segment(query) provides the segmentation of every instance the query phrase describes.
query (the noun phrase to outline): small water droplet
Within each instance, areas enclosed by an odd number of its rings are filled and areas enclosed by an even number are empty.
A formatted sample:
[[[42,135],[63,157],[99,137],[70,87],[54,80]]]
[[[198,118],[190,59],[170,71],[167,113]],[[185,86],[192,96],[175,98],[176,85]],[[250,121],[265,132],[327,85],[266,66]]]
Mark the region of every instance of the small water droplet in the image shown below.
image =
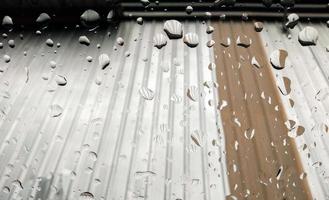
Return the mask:
[[[90,41],[87,36],[80,36],[79,39],[79,43],[84,45],[89,46],[90,45]]]
[[[142,87],[139,91],[140,95],[146,100],[152,100],[154,97],[154,92],[150,89],[146,87]]]
[[[57,117],[61,115],[63,111],[63,109],[60,105],[56,104],[54,104],[50,106],[50,113],[51,117]]]
[[[94,195],[92,193],[88,192],[84,192],[80,194],[80,196],[79,200],[94,200]]]

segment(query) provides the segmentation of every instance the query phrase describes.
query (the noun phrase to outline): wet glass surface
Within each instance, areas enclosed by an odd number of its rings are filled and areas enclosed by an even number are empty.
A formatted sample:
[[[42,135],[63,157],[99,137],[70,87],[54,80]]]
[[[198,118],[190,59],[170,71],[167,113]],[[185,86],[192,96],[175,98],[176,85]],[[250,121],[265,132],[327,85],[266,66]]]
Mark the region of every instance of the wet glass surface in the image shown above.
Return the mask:
[[[0,9],[1,26],[0,47],[0,199],[70,200],[75,199],[97,200],[128,199],[172,199],[176,200],[227,199],[329,199],[329,119],[328,114],[329,98],[329,49],[328,22],[325,15],[329,2],[321,1],[317,2],[285,0],[278,1],[246,2],[234,0],[199,1],[195,2],[153,1],[74,1],[69,5],[53,0],[46,4],[37,1],[33,3],[5,2]]]

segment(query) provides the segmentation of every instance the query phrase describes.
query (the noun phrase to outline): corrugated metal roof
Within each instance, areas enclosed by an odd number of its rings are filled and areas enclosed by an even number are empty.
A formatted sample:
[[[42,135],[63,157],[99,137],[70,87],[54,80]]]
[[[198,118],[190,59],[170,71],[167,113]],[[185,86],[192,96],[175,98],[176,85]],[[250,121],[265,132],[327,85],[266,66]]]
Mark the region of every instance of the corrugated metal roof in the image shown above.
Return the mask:
[[[265,28],[262,34],[266,48],[269,54],[276,49],[283,49],[287,50],[291,66],[280,71],[273,69],[277,77],[287,76],[291,81],[292,92],[286,96],[282,96],[283,103],[288,114],[288,118],[296,121],[296,125],[302,125],[305,129],[304,135],[295,138],[302,160],[304,169],[307,175],[312,194],[314,199],[329,199],[329,154],[329,135],[325,129],[329,122],[328,112],[329,106],[329,83],[328,79],[329,75],[329,70],[328,66],[329,60],[328,52],[326,52],[326,47],[329,43],[328,29],[324,23],[304,23],[300,24],[290,31],[291,39],[287,37],[289,33],[283,34],[280,23],[267,22]],[[319,34],[319,40],[317,46],[303,47],[298,43],[298,33],[306,26],[312,26],[318,30]],[[294,106],[290,107],[289,98],[294,101]]]
[[[205,33],[206,25],[200,22],[184,22],[185,30],[199,33],[200,48],[190,49],[180,40],[172,40],[161,50],[154,48],[152,42],[154,34],[162,31],[163,23],[152,21],[141,26],[133,22],[122,22],[118,30],[102,30],[97,33],[71,31],[45,32],[40,37],[30,33],[24,33],[25,40],[20,40],[18,34],[9,33],[9,38],[3,41],[6,47],[0,51],[1,55],[7,54],[11,56],[11,60],[8,64],[0,63],[4,71],[0,76],[1,90],[0,153],[0,185],[3,189],[0,193],[0,199],[25,199],[29,197],[33,199],[77,199],[83,192],[87,197],[91,193],[97,199],[223,199],[229,192],[227,184],[223,134],[219,133],[222,128],[220,118],[217,112],[217,89],[212,87],[208,89],[202,85],[206,81],[216,81],[215,71],[210,71],[207,66],[213,59],[213,53],[205,44],[212,37]],[[203,94],[197,102],[192,101],[185,95],[190,86],[196,86]],[[102,53],[109,54],[111,62],[109,67],[102,71],[98,65],[98,56]],[[154,100],[147,101],[138,92],[144,86],[154,91]],[[86,34],[92,42],[88,48],[78,43],[78,36]],[[57,117],[51,117],[50,105],[59,105],[64,111]],[[55,74],[64,76],[68,83],[64,86],[54,86]],[[50,38],[56,43],[62,43],[60,48],[45,46],[46,38]],[[16,48],[7,47],[6,42],[15,36]],[[115,39],[120,36],[126,41],[122,47],[115,44]],[[48,63],[52,60],[56,61],[57,67],[51,71]],[[200,147],[193,141],[191,135],[199,137]],[[93,56],[93,62],[88,63],[85,56]],[[108,38],[107,31],[112,31],[112,36]],[[101,81],[101,85],[95,84],[95,80]],[[95,44],[100,44],[101,48],[97,49]],[[22,55],[25,50],[28,56]]]
[[[189,48],[180,40],[168,40],[168,44],[160,50],[152,46],[155,33],[163,32],[163,21],[145,21],[143,26],[129,21],[120,23],[119,29],[98,30],[97,33],[74,30],[47,31],[39,36],[26,30],[22,41],[18,33],[9,33],[9,37],[1,41],[5,47],[0,50],[0,56],[7,54],[12,57],[9,63],[1,62],[0,87],[0,188],[0,199],[77,199],[82,194],[100,199],[224,199],[230,192],[226,173],[225,142],[221,118],[216,108],[219,103],[217,89],[204,87],[204,81],[216,82],[216,72],[208,69],[208,64],[215,61],[213,50],[205,45],[212,37],[205,33],[206,23],[184,21],[184,32],[196,32],[199,36],[199,48]],[[329,42],[328,30],[325,24],[300,24],[291,31],[292,39],[288,39],[281,31],[281,23],[266,22],[262,35],[268,55],[277,48],[287,49],[291,66],[279,71],[272,69],[279,81],[283,75],[291,80],[292,93],[281,97],[289,118],[305,128],[303,135],[295,138],[313,197],[317,199],[329,199],[328,151],[329,135],[324,131],[329,122],[328,114],[329,102],[329,82],[328,53],[325,49]],[[305,25],[311,25],[319,31],[319,41],[316,47],[302,47],[297,40],[298,33]],[[103,71],[98,63],[98,56],[106,52],[110,57],[110,65]],[[195,86],[202,94],[197,101],[193,101],[186,95],[190,86]],[[155,92],[153,100],[145,100],[140,94],[140,89],[144,86]],[[78,37],[86,34],[92,43],[89,47],[79,44]],[[56,75],[64,76],[68,82],[65,86],[56,86]],[[49,38],[62,44],[60,48],[46,46],[45,41]],[[122,37],[126,43],[122,46],[116,45],[116,37]],[[8,47],[7,41],[15,38],[15,48]],[[58,64],[54,70],[49,67],[52,60]],[[93,62],[86,61],[87,56],[93,56]],[[58,105],[56,110],[51,111],[51,105]],[[295,104],[292,108],[289,99],[293,100]],[[53,118],[50,114],[59,115]]]

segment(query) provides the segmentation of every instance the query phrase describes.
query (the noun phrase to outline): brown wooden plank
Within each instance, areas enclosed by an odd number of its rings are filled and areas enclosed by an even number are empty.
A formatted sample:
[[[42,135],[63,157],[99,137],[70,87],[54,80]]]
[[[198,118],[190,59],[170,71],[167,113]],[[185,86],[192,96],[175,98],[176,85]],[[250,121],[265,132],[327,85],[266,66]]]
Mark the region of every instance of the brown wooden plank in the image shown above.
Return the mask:
[[[288,131],[284,123],[287,119],[286,115],[281,102],[270,66],[259,34],[254,31],[252,23],[232,22],[213,22],[215,28],[214,37],[216,43],[214,47],[215,55],[215,60],[217,67],[217,77],[219,84],[219,91],[220,99],[228,101],[228,105],[221,110],[225,136],[229,182],[232,195],[240,199],[312,199],[307,183],[306,179],[301,180],[300,176],[303,172],[302,166],[299,157],[295,144],[292,138],[288,137]],[[245,35],[252,40],[251,46],[247,48],[236,45],[236,39]],[[231,44],[228,48],[220,45],[221,41],[225,40],[228,36],[231,40]],[[261,68],[254,67],[251,63],[253,55],[261,66]],[[251,140],[245,137],[245,130],[249,133],[254,129],[254,136]]]

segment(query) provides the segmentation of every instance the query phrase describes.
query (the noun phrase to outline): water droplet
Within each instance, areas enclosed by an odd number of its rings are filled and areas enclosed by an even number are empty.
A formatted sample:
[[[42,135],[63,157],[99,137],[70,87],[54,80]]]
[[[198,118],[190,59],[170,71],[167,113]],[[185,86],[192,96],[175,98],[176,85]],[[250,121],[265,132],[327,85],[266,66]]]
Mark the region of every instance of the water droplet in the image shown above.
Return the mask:
[[[155,172],[151,171],[137,171],[135,172],[135,176],[137,179],[146,178],[151,176],[155,176],[156,174]]]
[[[192,48],[196,47],[199,43],[199,39],[197,34],[193,33],[187,33],[186,35],[185,33],[183,40],[186,45]]]
[[[50,38],[46,40],[46,45],[50,47],[53,47],[54,43],[52,39],[51,40]]]
[[[177,39],[182,38],[183,31],[182,26],[182,25],[179,21],[175,20],[167,20],[164,24],[164,30],[170,39]]]
[[[185,9],[187,14],[191,14],[193,11],[193,7],[189,5],[190,6],[185,7],[187,8]]]
[[[286,96],[287,95],[291,92],[291,80],[288,78],[284,76],[284,77],[278,76],[277,78],[279,79],[277,80],[279,91],[280,91],[282,95]]]
[[[96,161],[97,159],[97,153],[96,153],[92,151],[89,152],[89,158],[90,156],[91,160]]]
[[[212,70],[216,69],[216,64],[215,63],[211,63],[208,65],[208,69],[212,71]]]
[[[50,61],[49,66],[53,69],[55,69],[57,64],[56,63],[55,61]]]
[[[321,89],[316,93],[315,98],[317,101],[324,101],[325,99],[329,97],[329,88],[323,88]]]
[[[211,40],[206,43],[207,47],[212,48],[210,47],[214,47],[212,46],[216,43],[215,42],[214,40]]]
[[[207,25],[206,33],[209,34],[213,33],[214,29],[214,27],[213,27],[209,25],[208,27]]]
[[[63,109],[60,105],[56,104],[54,104],[50,106],[50,113],[51,117],[57,117],[61,115],[63,111]]]
[[[300,31],[298,35],[298,40],[302,46],[307,46],[316,45],[318,38],[318,32],[315,28],[308,26],[307,26]]]
[[[153,39],[154,46],[159,49],[160,49],[166,45],[167,44],[167,40],[165,36],[163,34],[159,33],[160,34],[156,34]]]
[[[93,58],[91,56],[87,56],[86,59],[88,62],[92,62]]]
[[[91,9],[89,9],[85,11],[80,17],[80,18],[82,25],[83,25],[88,28],[93,28],[97,27],[100,19],[100,15],[95,11]]]
[[[10,93],[7,91],[0,91],[0,97],[2,97],[8,99],[11,97]]]
[[[248,13],[244,13],[246,12],[242,13],[242,15],[241,16],[243,21],[247,21],[249,17],[248,18]]]
[[[237,117],[233,117],[235,118],[233,120],[235,124],[239,127],[241,127],[241,123]]]
[[[121,46],[125,45],[124,44],[124,41],[122,37],[118,37],[116,40],[117,44]]]
[[[88,192],[84,192],[80,194],[80,196],[79,200],[94,200],[94,195],[92,193]]]
[[[14,186],[15,187],[21,190],[23,190],[23,186],[20,180],[14,180],[12,183]]]
[[[263,23],[261,22],[255,22],[254,24],[254,28],[256,32],[261,32],[263,29]]]
[[[246,48],[247,48],[251,45],[252,41],[250,37],[249,39],[248,36],[244,35],[242,36],[238,36],[237,41],[236,39],[236,44],[239,46]]]
[[[87,36],[80,36],[79,39],[79,43],[84,45],[89,46],[90,45],[90,41]]]
[[[226,100],[222,100],[222,103],[218,105],[218,108],[220,111],[225,108],[228,104],[228,102]]]
[[[10,188],[8,186],[4,186],[2,190],[2,192],[6,194],[10,193]]]
[[[306,178],[307,174],[308,173],[302,172],[299,177],[302,181],[304,178]]]
[[[45,28],[47,27],[51,19],[51,17],[46,13],[41,13],[36,20],[36,22],[40,27]]]
[[[14,23],[13,22],[12,18],[9,16],[4,16],[3,21],[2,19],[2,24],[5,28],[10,30],[11,29],[12,29]]]
[[[61,86],[65,86],[67,84],[67,80],[65,76],[60,75],[56,75],[55,80],[57,84],[57,85]]]
[[[112,22],[114,15],[114,11],[112,10],[110,10],[107,15],[107,22]]]
[[[139,91],[140,95],[146,100],[152,100],[154,97],[154,92],[150,89],[146,87],[142,87]]]
[[[140,25],[144,24],[143,23],[143,18],[142,17],[138,17],[136,20],[136,22]]]
[[[6,63],[9,63],[11,61],[11,57],[8,55],[4,55],[3,58]]]
[[[102,70],[104,70],[110,63],[110,59],[108,55],[106,54],[102,54],[100,55],[98,61],[99,59],[99,65],[100,65]]]
[[[47,90],[48,92],[52,92],[56,91],[56,90],[58,86],[56,82],[52,82],[47,85]]]
[[[199,132],[200,131],[195,130],[191,135],[191,138],[194,143],[195,144],[200,147],[203,145],[201,145],[202,143],[202,137]]]
[[[102,83],[101,77],[97,76],[95,80],[95,84],[97,85],[101,85]]]
[[[251,62],[252,65],[258,68],[261,68],[261,66],[257,60],[255,56],[253,56]]]
[[[255,131],[255,129],[249,130],[251,129],[247,129],[246,131],[245,129],[244,135],[246,139],[250,140],[254,137]]]
[[[281,165],[278,170],[276,175],[276,179],[279,180],[280,179],[283,172],[283,166]]]
[[[285,25],[286,27],[292,29],[297,25],[299,18],[299,17],[296,13],[292,13],[287,16],[287,21]]]
[[[191,99],[193,101],[197,101],[199,96],[199,92],[197,87],[195,86],[190,86],[187,91],[187,97]]]
[[[221,45],[225,47],[229,47],[231,45],[231,41],[230,37],[226,37],[228,38],[222,40],[220,43]]]
[[[11,40],[8,41],[8,43],[9,47],[14,48],[15,46],[15,41],[11,39]]]
[[[288,52],[284,50],[280,49],[278,50],[276,50],[271,53],[270,58],[270,62],[272,66],[276,69],[280,70],[286,67],[286,61],[288,54]]]

